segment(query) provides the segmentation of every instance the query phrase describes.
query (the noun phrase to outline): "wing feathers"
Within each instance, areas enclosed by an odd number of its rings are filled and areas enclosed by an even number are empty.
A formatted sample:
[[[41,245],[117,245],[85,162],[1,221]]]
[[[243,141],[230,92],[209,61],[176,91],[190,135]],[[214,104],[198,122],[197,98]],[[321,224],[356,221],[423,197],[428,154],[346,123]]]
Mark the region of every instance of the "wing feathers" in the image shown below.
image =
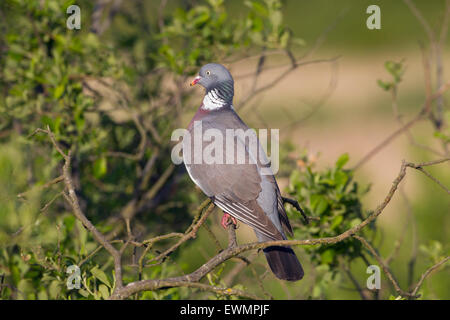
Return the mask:
[[[259,171],[258,164],[246,162],[244,165],[237,162],[238,155],[235,151],[235,164],[194,164],[193,159],[193,153],[187,164],[185,159],[186,167],[191,177],[207,196],[213,197],[215,204],[229,214],[273,240],[280,240],[284,238],[282,233],[284,228],[290,231],[290,227],[282,204],[278,204],[278,188],[275,180],[272,175],[273,185],[265,185],[262,193],[262,177]],[[202,120],[202,130],[217,129],[225,132],[229,128],[248,130],[248,128],[231,109],[220,113],[211,113]],[[236,137],[234,142],[236,150],[245,150],[245,155],[239,154],[246,159],[255,156],[250,154],[252,148],[248,147],[249,142]],[[259,196],[266,197],[268,192],[277,192],[277,197],[273,197],[274,204],[270,202],[271,196],[262,204],[257,201]],[[190,140],[191,150],[195,151],[194,138],[189,140],[183,140],[184,144]],[[203,150],[211,143],[203,140]],[[226,143],[222,154],[226,154]],[[193,127],[188,130],[193,133]],[[258,145],[257,150],[262,147]],[[238,146],[245,146],[239,149]]]
[[[223,210],[235,218],[252,227],[260,233],[264,235],[272,240],[280,240],[284,238],[268,217],[262,210],[259,206],[256,201],[250,201],[246,204],[237,202],[233,202],[229,200],[224,197],[219,195],[214,197],[214,203]]]

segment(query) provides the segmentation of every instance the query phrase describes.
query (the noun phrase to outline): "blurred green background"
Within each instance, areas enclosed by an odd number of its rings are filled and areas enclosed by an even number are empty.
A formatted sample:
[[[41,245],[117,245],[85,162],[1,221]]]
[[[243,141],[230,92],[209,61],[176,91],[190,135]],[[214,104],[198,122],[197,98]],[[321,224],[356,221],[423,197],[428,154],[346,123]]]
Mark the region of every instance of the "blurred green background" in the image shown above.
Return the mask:
[[[186,127],[202,99],[202,90],[187,85],[204,62],[217,61],[229,67],[235,79],[236,105],[243,101],[252,87],[252,78],[245,76],[256,69],[260,52],[290,49],[297,58],[307,53],[306,61],[337,58],[333,61],[302,65],[237,111],[254,128],[280,128],[282,165],[277,178],[283,192],[299,200],[309,214],[322,220],[305,227],[297,213],[289,208],[297,239],[336,235],[364,217],[381,203],[398,173],[402,159],[416,163],[449,157],[449,124],[448,93],[444,94],[443,126],[439,129],[429,120],[419,122],[410,131],[416,142],[426,148],[411,144],[407,136],[401,134],[356,171],[353,166],[400,125],[393,110],[391,91],[383,90],[376,81],[393,81],[385,61],[400,62],[403,74],[396,86],[398,111],[405,122],[420,111],[426,98],[423,52],[429,55],[433,90],[437,90],[435,55],[424,28],[403,1],[302,1],[147,1],[47,1],[5,0],[0,5],[0,293],[0,299],[101,299],[110,296],[114,283],[112,260],[103,249],[97,252],[97,243],[74,217],[61,196],[61,183],[44,188],[45,183],[60,175],[61,159],[44,135],[29,136],[36,128],[49,126],[65,149],[72,148],[74,155],[72,173],[85,215],[111,239],[127,239],[125,220],[129,203],[136,201],[130,226],[134,237],[140,241],[161,234],[185,231],[204,196],[192,183],[181,166],[171,166],[169,137],[173,128]],[[424,270],[449,254],[450,200],[448,193],[424,175],[411,169],[391,202],[371,228],[364,233],[385,259],[399,248],[390,266],[404,291],[417,282]],[[213,285],[235,287],[270,299],[362,299],[350,277],[365,289],[367,264],[378,263],[353,240],[340,245],[295,249],[305,267],[306,277],[295,285],[276,280],[267,270],[265,259],[260,254],[246,253],[252,264],[241,268],[238,260],[229,261],[202,281]],[[197,238],[185,244],[161,264],[139,270],[138,261],[143,249],[127,249],[124,254],[125,282],[166,277],[193,271],[218,251],[217,242],[226,247],[226,233],[219,225],[221,213],[217,209]],[[424,299],[450,299],[448,264],[427,279],[419,291]],[[136,295],[140,299],[220,299],[225,297],[193,289],[174,288]],[[414,1],[436,35],[441,32],[447,1]],[[263,86],[289,69],[289,59],[284,53],[268,55],[258,85]],[[80,291],[66,290],[66,267],[79,264],[84,282]],[[65,9],[73,3],[81,7],[81,30],[67,30]],[[381,30],[368,30],[366,8],[374,3],[381,7]],[[397,296],[384,275],[379,295],[365,291],[366,298],[390,299]],[[449,164],[445,163],[428,170],[448,188],[450,184]],[[449,39],[442,44],[443,82],[447,82],[450,66]],[[256,240],[251,230],[240,224],[237,240],[241,243]],[[147,261],[172,244],[166,240],[145,253]]]

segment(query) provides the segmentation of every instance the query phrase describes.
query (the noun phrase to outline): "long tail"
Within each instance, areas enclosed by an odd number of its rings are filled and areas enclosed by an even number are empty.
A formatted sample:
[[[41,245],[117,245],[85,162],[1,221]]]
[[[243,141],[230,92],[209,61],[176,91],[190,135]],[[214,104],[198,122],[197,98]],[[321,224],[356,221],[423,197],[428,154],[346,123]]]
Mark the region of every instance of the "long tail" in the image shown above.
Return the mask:
[[[283,280],[292,281],[297,281],[302,279],[304,275],[304,272],[302,267],[292,248],[290,247],[272,246],[264,249],[265,256],[272,271],[276,277]]]
[[[265,254],[266,258],[271,269],[275,276],[280,279],[290,281],[297,281],[303,279],[304,273],[302,266],[294,252],[292,248],[288,246],[271,246],[262,250]],[[264,235],[255,230],[254,230],[257,237],[260,242],[263,242],[273,240],[268,238]],[[284,235],[280,234],[280,239],[285,239]]]

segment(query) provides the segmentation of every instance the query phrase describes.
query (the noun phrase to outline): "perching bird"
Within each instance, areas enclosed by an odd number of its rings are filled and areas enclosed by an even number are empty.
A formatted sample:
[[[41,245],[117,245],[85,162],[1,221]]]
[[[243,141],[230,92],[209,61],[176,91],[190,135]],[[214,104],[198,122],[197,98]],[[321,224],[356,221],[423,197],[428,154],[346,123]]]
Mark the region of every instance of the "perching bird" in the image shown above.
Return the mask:
[[[198,84],[202,85],[206,90],[203,102],[188,127],[191,139],[183,139],[183,157],[188,173],[194,182],[224,213],[222,220],[222,225],[225,229],[230,220],[236,225],[236,219],[253,228],[257,237],[260,242],[286,239],[285,232],[292,235],[292,229],[285,211],[280,191],[272,172],[263,174],[267,168],[261,160],[268,160],[257,138],[255,146],[250,145],[249,140],[234,136],[231,142],[234,151],[231,155],[232,161],[225,160],[221,163],[213,163],[206,161],[195,161],[195,154],[201,152],[211,143],[211,137],[201,140],[202,148],[199,152],[194,146],[195,140],[194,136],[200,127],[203,137],[207,129],[215,129],[224,136],[223,149],[224,159],[230,155],[230,149],[226,148],[225,138],[227,129],[238,129],[249,130],[248,126],[242,121],[233,108],[234,82],[230,72],[220,64],[211,63],[202,67],[197,77],[192,81],[191,86]],[[271,246],[263,250],[272,271],[278,278],[290,281],[301,280],[304,274],[302,267],[293,250],[287,246]],[[237,158],[246,159],[244,163],[238,161]],[[256,160],[251,163],[250,159]]]

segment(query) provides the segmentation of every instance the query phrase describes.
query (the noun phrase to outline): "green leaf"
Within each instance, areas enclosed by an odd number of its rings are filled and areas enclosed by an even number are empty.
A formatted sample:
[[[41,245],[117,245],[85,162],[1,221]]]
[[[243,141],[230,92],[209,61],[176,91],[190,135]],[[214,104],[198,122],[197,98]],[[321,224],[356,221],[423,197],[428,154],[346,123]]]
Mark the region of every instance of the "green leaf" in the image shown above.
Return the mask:
[[[335,184],[339,190],[340,192],[346,184],[348,180],[349,177],[348,176],[345,172],[341,171],[337,171],[335,174],[334,178]]]
[[[99,290],[101,294],[104,299],[108,299],[110,295],[110,293],[108,287],[102,284],[100,284],[99,289]]]
[[[47,293],[43,288],[40,292],[39,290],[38,297],[38,299],[41,300],[48,300],[49,298]]]
[[[197,15],[192,22],[196,28],[199,28],[205,25],[210,18],[210,13],[208,9],[204,7],[201,7],[201,10],[197,10],[199,11],[198,17]],[[198,7],[197,9],[199,9]]]
[[[107,158],[103,156],[99,158],[94,162],[93,170],[94,176],[98,179],[102,178],[107,172]]]
[[[441,132],[437,131],[434,134],[435,137],[440,139],[443,140],[444,143],[450,143],[450,135],[447,135]]]
[[[83,297],[88,298],[89,296],[90,295],[88,291],[84,289],[80,289],[79,291],[78,289],[78,293],[82,295]]]
[[[321,294],[322,291],[320,285],[315,285],[313,289],[313,290],[312,294],[313,298],[318,298]]]
[[[50,285],[48,291],[49,289],[49,294],[51,299],[57,299],[60,293],[62,288],[61,289],[61,284],[59,280],[53,280]]]
[[[349,157],[348,153],[345,153],[341,155],[336,162],[336,166],[339,170],[340,169],[349,161]]]
[[[278,30],[278,29],[281,25],[283,18],[282,14],[280,11],[276,11],[272,13],[269,18],[272,24],[273,30]]]
[[[245,5],[246,5],[251,8],[257,13],[262,16],[266,17],[269,13],[266,7],[262,4],[254,0],[250,1],[245,1]]]
[[[325,197],[321,195],[312,195],[310,199],[311,205],[311,209],[318,215],[320,215],[326,211],[328,207],[328,203]]]
[[[334,218],[330,227],[332,230],[339,226],[342,222],[343,220],[343,216],[341,215],[339,215]]]
[[[65,88],[64,84],[61,84],[57,86],[54,91],[53,94],[54,99],[58,100],[63,94],[65,89]]]
[[[335,254],[335,251],[332,249],[328,249],[322,253],[321,256],[321,260],[323,264],[329,264],[333,262]]]
[[[290,32],[286,31],[285,31],[281,37],[280,39],[280,43],[281,47],[286,48],[288,45],[290,37]]]
[[[76,218],[72,215],[68,215],[63,218],[63,222],[67,230],[68,231],[70,232],[73,228],[74,227]]]
[[[377,80],[377,83],[383,90],[388,91],[393,87],[393,84],[388,82],[385,82],[381,80]]]

